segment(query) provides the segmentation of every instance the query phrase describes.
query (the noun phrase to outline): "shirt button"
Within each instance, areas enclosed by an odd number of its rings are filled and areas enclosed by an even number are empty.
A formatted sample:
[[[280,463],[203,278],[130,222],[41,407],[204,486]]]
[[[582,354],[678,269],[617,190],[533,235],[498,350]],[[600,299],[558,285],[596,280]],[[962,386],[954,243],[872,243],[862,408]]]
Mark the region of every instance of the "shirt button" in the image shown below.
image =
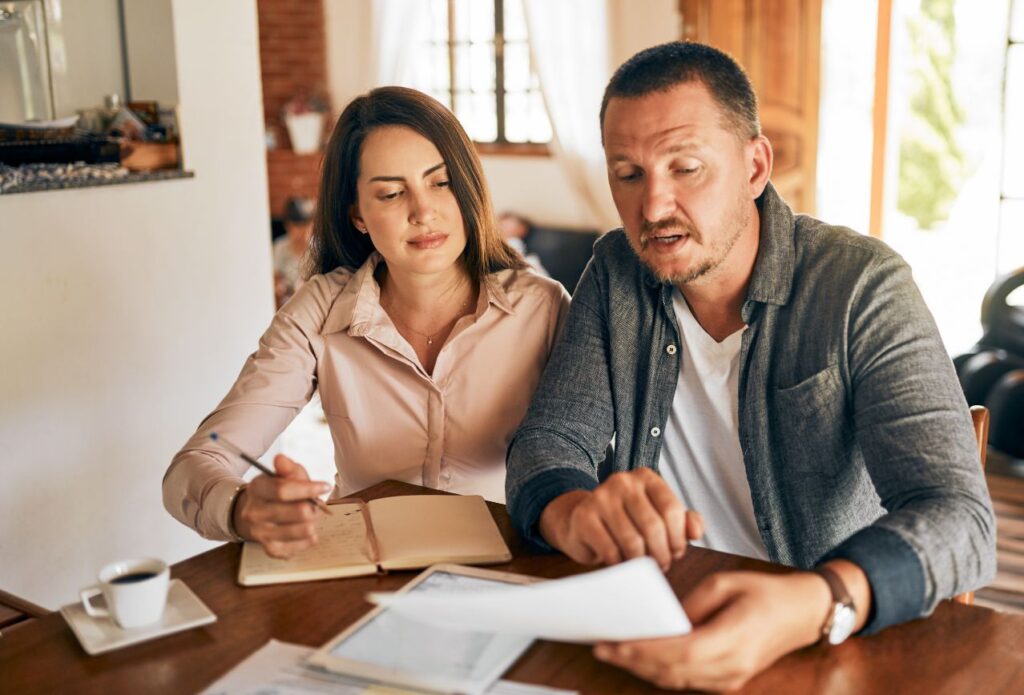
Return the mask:
[[[677,347],[675,345],[671,344],[666,347],[666,350],[667,354],[671,355],[675,355],[677,351]]]
[[[650,431],[651,436],[654,437],[659,437],[661,433],[661,431],[659,427],[653,427]]]

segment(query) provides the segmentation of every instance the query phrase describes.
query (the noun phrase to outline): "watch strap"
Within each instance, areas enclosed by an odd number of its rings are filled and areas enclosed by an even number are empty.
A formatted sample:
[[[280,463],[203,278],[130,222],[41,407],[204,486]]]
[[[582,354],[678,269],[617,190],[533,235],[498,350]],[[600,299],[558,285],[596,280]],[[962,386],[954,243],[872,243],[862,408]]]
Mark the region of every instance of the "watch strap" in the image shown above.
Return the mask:
[[[855,610],[853,599],[839,575],[831,568],[820,566],[810,570],[822,577],[828,585],[832,596],[832,604],[821,630],[822,642],[828,642],[837,613],[837,608],[841,606]]]
[[[815,567],[812,571],[824,578],[828,585],[832,594],[833,602],[849,606],[853,606],[853,601],[845,585],[837,573],[829,567]]]

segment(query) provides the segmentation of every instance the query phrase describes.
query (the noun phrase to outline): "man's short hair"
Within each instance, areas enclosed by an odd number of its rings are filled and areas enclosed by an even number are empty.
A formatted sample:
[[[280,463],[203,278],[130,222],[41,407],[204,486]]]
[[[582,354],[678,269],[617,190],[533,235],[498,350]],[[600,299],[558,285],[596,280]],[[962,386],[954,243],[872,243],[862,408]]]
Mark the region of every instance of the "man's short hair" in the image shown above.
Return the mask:
[[[648,48],[636,54],[619,67],[609,81],[603,96],[600,112],[600,124],[603,140],[603,126],[606,109],[611,98],[635,98],[669,90],[677,85],[697,81],[704,84],[720,107],[728,122],[728,126],[744,139],[756,137],[761,133],[757,107],[757,98],[747,75],[734,59],[722,51],[700,43],[675,41]]]

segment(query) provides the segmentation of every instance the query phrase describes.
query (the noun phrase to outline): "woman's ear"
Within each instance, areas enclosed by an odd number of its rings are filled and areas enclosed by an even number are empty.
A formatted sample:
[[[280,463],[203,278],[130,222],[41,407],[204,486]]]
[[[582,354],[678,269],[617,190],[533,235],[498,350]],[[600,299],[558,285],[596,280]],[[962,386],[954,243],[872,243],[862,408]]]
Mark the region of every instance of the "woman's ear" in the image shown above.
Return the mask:
[[[349,214],[350,220],[357,230],[364,234],[368,233],[365,223],[359,212],[358,203],[353,203],[350,207]]]

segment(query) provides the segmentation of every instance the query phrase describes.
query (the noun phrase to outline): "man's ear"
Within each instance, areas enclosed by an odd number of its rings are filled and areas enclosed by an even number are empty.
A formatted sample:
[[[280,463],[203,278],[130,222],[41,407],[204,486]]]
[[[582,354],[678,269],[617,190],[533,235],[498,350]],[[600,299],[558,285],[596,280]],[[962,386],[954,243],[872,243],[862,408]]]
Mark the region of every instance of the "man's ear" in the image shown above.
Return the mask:
[[[357,230],[364,234],[368,233],[365,223],[359,212],[358,203],[354,203],[350,206],[349,213],[349,217],[351,222]]]
[[[749,185],[752,198],[756,199],[761,195],[771,175],[773,166],[773,151],[769,140],[763,135],[759,135],[750,140],[746,147],[748,156],[749,170]]]

